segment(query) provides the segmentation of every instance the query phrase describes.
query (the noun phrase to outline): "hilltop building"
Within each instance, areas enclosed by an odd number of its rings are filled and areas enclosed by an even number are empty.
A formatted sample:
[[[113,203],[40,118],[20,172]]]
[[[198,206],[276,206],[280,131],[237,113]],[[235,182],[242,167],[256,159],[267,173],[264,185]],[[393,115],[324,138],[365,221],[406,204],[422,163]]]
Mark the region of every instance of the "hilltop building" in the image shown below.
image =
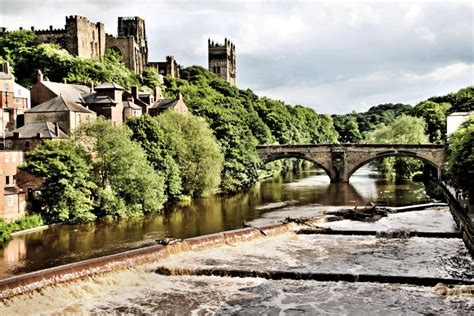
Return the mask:
[[[180,66],[177,62],[174,56],[167,56],[165,62],[150,62],[147,66],[154,68],[157,72],[159,74],[163,76],[170,76],[170,77],[179,79],[180,77]]]
[[[51,43],[59,45],[73,55],[85,58],[101,58],[105,53],[106,49],[113,49],[121,55],[125,64],[128,68],[136,73],[141,73],[148,62],[148,50],[144,20],[138,17],[118,17],[118,35],[115,36],[105,33],[104,24],[99,22],[95,23],[90,22],[86,17],[72,15],[66,17],[66,23],[64,28],[55,29],[52,25],[47,30],[37,30],[33,27],[30,28],[36,34],[38,43]],[[0,36],[8,33],[7,28],[0,28]]]
[[[152,116],[157,116],[164,112],[166,110],[170,110],[175,111],[181,113],[187,113],[188,109],[184,101],[181,93],[178,93],[176,99],[166,99],[164,98],[157,100],[149,110],[149,114]]]
[[[223,45],[216,43],[210,39],[208,41],[208,70],[216,74],[222,79],[228,82],[230,85],[235,86],[236,84],[236,60],[235,45],[226,38]]]
[[[106,49],[112,49],[121,55],[126,66],[135,73],[141,74],[148,63],[148,46],[145,25],[145,21],[138,17],[118,17],[118,28],[116,37],[109,34],[106,35]]]

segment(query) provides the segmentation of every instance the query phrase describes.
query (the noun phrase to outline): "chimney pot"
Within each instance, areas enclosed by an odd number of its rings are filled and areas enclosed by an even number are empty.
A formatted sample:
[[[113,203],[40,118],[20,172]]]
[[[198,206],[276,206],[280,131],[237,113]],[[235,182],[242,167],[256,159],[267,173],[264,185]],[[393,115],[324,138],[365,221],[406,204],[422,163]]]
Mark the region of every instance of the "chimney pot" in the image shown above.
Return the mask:
[[[44,79],[42,72],[39,68],[37,71],[37,82],[42,82]]]
[[[132,86],[131,88],[131,92],[132,96],[134,99],[138,99],[138,87],[136,86]]]

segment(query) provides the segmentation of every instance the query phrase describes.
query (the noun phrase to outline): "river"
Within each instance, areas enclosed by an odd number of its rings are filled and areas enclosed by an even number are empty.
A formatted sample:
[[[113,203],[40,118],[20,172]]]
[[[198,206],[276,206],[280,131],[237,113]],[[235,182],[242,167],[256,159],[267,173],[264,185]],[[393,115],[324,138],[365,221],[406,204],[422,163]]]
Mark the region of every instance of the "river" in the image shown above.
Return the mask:
[[[3,250],[0,260],[0,279],[24,273],[154,244],[156,239],[165,237],[184,238],[208,234],[242,227],[242,222],[262,223],[257,220],[270,214],[275,210],[300,208],[304,210],[313,205],[363,205],[370,201],[380,205],[400,206],[426,202],[428,200],[422,184],[409,182],[404,184],[396,184],[385,180],[366,166],[352,176],[349,183],[331,184],[328,177],[320,170],[315,169],[305,170],[295,174],[291,173],[262,181],[254,186],[246,192],[228,197],[215,196],[203,199],[197,199],[168,208],[163,214],[151,214],[144,217],[111,221],[102,221],[79,225],[59,225],[46,230],[16,237],[11,240]]]
[[[469,284],[474,282],[474,263],[460,238],[436,238],[373,236],[302,235],[287,233],[280,235],[194,252],[182,252],[152,263],[43,289],[31,294],[19,296],[0,304],[0,312],[4,314],[66,313],[199,315],[212,314],[235,315],[274,314],[338,314],[364,315],[437,314],[467,315],[474,313],[474,287],[470,285],[445,286],[441,284],[428,286],[411,281],[406,284],[384,282],[391,277],[438,278],[441,282],[456,279]],[[388,182],[367,167],[353,175],[349,184],[330,184],[328,178],[318,170],[310,170],[264,180],[245,193],[230,197],[211,197],[176,206],[165,214],[155,214],[138,219],[70,226],[58,226],[41,232],[17,237],[10,242],[4,251],[1,269],[3,277],[152,244],[156,238],[169,237],[183,238],[242,227],[242,221],[252,225],[266,224],[290,216],[321,216],[329,209],[340,209],[337,205],[362,206],[370,201],[380,205],[398,206],[429,202],[423,185],[416,183],[395,184]],[[392,214],[373,223],[348,221],[322,221],[319,225],[335,229],[370,230],[389,233],[393,230],[453,233],[456,227],[448,208],[440,207],[425,210]],[[301,279],[302,275],[312,276],[331,272],[336,277],[344,274],[378,276],[378,281],[341,282]],[[283,271],[287,277],[282,279],[255,277],[255,273],[266,275],[273,271]],[[172,275],[162,274],[163,268],[173,271]],[[202,271],[212,271],[212,276],[198,273]],[[237,273],[239,277],[233,277],[225,271]]]

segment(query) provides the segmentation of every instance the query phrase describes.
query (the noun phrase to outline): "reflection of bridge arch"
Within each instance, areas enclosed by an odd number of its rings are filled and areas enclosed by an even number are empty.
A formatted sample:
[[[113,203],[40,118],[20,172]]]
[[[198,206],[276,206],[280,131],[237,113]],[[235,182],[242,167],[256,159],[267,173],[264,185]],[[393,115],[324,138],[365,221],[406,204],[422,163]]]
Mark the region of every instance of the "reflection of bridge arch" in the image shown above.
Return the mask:
[[[325,170],[332,182],[348,182],[350,177],[357,169],[373,160],[386,157],[399,156],[410,157],[419,159],[434,167],[438,173],[438,177],[441,176],[441,170],[446,158],[446,152],[445,147],[441,145],[423,144],[318,144],[316,145],[278,145],[258,146],[257,151],[261,159],[265,162],[286,158],[298,158],[308,160]]]
[[[300,159],[308,161],[312,163],[318,168],[319,168],[323,169],[326,174],[330,179],[331,177],[331,171],[325,166],[319,162],[310,157],[307,157],[304,153],[290,152],[281,152],[279,153],[272,154],[267,157],[268,158],[262,159],[265,164],[268,163],[279,160],[284,159],[288,159],[293,158]]]

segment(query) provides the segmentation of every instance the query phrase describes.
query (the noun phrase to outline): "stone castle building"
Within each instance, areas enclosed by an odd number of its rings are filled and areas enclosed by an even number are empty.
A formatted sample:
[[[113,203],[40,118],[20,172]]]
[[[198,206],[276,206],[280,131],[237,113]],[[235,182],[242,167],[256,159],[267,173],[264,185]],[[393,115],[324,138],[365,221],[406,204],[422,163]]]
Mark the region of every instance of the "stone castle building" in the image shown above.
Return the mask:
[[[166,61],[164,62],[149,62],[148,66],[156,70],[158,74],[159,74],[163,76],[170,76],[174,78],[180,78],[180,66],[177,62],[174,56],[166,56]]]
[[[56,29],[51,26],[45,30],[37,30],[33,27],[30,28],[36,34],[38,43],[53,43],[59,45],[73,55],[85,58],[101,58],[105,53],[106,49],[112,49],[116,51],[121,55],[126,66],[134,72],[140,74],[148,64],[148,48],[145,27],[145,21],[138,17],[118,17],[118,29],[117,36],[110,35],[105,33],[104,24],[99,22],[95,23],[90,22],[87,18],[75,15],[66,16],[66,23],[64,28]],[[8,32],[6,28],[0,28],[0,36]]]
[[[106,48],[114,50],[121,55],[125,64],[128,68],[136,73],[142,73],[144,68],[147,67],[148,61],[148,47],[144,20],[138,17],[118,17],[118,29],[116,37],[109,34],[106,35]]]
[[[95,23],[90,22],[86,17],[72,15],[66,17],[66,23],[64,28],[55,29],[52,25],[48,29],[42,30],[37,30],[33,27],[30,28],[36,34],[38,43],[50,43],[57,44],[68,51],[71,55],[87,58],[101,58],[107,49],[112,49],[122,56],[124,64],[134,73],[141,74],[145,67],[150,67],[156,70],[158,74],[165,76],[170,76],[175,78],[179,78],[180,67],[174,56],[167,56],[165,62],[148,62],[148,45],[145,25],[145,21],[139,17],[118,17],[117,36],[105,33],[104,24],[99,22]],[[0,27],[0,36],[7,34],[8,30],[4,27]]]
[[[222,79],[228,82],[230,85],[235,86],[236,84],[236,62],[235,45],[226,38],[223,45],[216,43],[210,39],[208,41],[208,55],[209,71],[210,71],[216,74]]]
[[[67,50],[70,54],[81,57],[88,58],[97,58],[104,55],[106,47],[106,36],[104,26],[104,24],[99,22],[95,23],[90,22],[87,18],[75,15],[66,16],[66,23],[64,28],[60,29],[55,29],[51,26],[45,30],[37,30],[33,27],[30,28],[36,34],[38,43],[52,43],[57,44]]]

